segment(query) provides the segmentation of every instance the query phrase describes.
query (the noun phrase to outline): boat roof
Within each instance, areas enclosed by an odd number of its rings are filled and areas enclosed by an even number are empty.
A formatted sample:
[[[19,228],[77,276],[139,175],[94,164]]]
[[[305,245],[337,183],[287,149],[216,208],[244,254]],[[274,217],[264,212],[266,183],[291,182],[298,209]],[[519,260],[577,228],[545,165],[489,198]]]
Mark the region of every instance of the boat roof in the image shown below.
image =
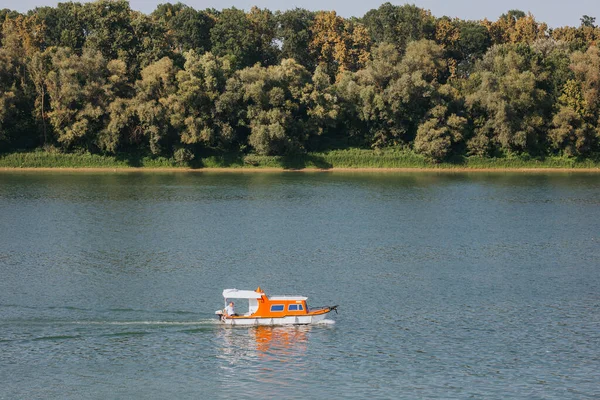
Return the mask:
[[[245,290],[231,289],[225,289],[222,294],[224,298],[229,299],[229,298],[236,299],[260,299],[264,292],[260,291]],[[299,296],[273,296],[269,298],[268,296],[269,300],[281,301],[286,300],[299,301],[303,301],[307,300],[307,297]]]
[[[307,300],[307,297],[299,296],[273,296],[268,298],[271,300],[294,300],[298,301],[303,300]]]
[[[227,289],[222,292],[224,298],[247,299],[259,299],[265,293],[249,290]]]

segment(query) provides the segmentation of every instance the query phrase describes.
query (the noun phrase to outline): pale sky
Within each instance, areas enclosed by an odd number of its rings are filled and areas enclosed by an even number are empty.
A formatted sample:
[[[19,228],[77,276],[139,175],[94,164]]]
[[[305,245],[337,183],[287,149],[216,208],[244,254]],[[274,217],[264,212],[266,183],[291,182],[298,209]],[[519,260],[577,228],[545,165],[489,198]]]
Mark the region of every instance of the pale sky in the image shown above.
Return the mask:
[[[432,11],[435,16],[440,17],[445,15],[465,19],[482,19],[486,17],[494,21],[502,14],[511,9],[519,9],[526,12],[531,11],[538,21],[547,22],[551,27],[566,26],[579,26],[581,16],[585,14],[597,18],[600,24],[600,0],[511,0],[497,1],[482,0],[478,1],[468,0],[417,0],[408,2]],[[238,8],[249,10],[253,5],[273,11],[291,9],[298,7],[313,10],[334,10],[345,17],[364,15],[369,9],[376,8],[386,1],[326,0],[300,0],[286,1],[264,0],[230,0],[226,1],[208,0],[185,0],[181,2],[197,9],[213,8],[220,9],[234,6]],[[58,0],[0,0],[0,9],[7,8],[23,12],[44,5],[56,6]],[[165,0],[130,0],[131,8],[146,13],[152,12],[158,4],[168,2]],[[394,4],[400,5],[406,2],[389,1]],[[171,0],[175,4],[178,0]]]

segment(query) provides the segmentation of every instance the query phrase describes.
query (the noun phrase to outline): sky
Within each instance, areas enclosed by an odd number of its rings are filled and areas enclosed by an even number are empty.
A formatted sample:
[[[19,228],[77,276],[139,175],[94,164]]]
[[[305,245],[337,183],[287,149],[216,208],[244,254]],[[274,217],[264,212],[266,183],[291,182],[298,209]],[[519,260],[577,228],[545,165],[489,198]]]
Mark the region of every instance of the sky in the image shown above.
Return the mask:
[[[408,2],[429,10],[437,17],[445,16],[476,20],[486,18],[494,21],[502,14],[511,9],[519,9],[533,14],[539,22],[547,22],[550,27],[568,26],[579,26],[581,15],[587,15],[597,17],[600,24],[600,0],[506,0],[500,1],[478,0],[416,0]],[[197,9],[214,8],[219,9],[231,7],[235,7],[248,10],[254,5],[274,11],[292,9],[297,7],[312,10],[334,10],[344,17],[357,16],[363,16],[369,9],[376,8],[386,1],[328,0],[294,0],[290,1],[262,0],[181,0],[181,2]],[[7,8],[23,12],[41,6],[56,6],[58,0],[0,0],[0,9]],[[158,4],[168,2],[175,3],[179,0],[130,0],[130,5],[132,9],[148,13],[152,12]],[[390,1],[392,4],[401,5],[406,2]]]

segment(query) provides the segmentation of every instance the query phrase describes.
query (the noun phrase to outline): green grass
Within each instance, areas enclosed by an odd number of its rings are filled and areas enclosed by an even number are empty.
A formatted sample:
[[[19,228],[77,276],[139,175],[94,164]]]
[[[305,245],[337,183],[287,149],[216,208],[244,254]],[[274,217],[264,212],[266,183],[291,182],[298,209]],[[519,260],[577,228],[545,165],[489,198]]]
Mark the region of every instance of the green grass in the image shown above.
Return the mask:
[[[68,154],[56,152],[48,152],[39,150],[31,152],[19,152],[0,155],[0,167],[15,168],[127,168],[136,167],[159,168],[171,168],[177,166],[174,160],[162,157],[153,158],[149,157],[143,157],[107,156],[85,153],[74,153]]]
[[[501,158],[458,157],[446,163],[432,163],[422,156],[406,150],[396,149],[377,150],[357,149],[348,149],[291,156],[265,156],[233,154],[214,155],[194,160],[190,165],[180,165],[172,158],[129,155],[106,156],[84,153],[66,154],[54,151],[49,152],[41,150],[26,152],[18,152],[0,155],[0,167],[17,168],[107,168],[124,169],[134,167],[140,167],[152,169],[169,168],[230,168],[251,169],[270,168],[293,169],[366,168],[407,168],[452,169],[463,168],[472,169],[537,168],[565,168],[569,169],[586,168],[600,168],[599,158],[582,160],[564,157],[547,157],[543,159],[535,159],[525,156],[516,156]]]
[[[427,161],[424,157],[409,151],[396,149],[376,150],[354,149],[332,151],[320,154],[326,162],[340,168],[353,168],[357,167],[364,168],[429,168],[436,167],[436,165]]]
[[[600,168],[600,162],[596,159],[579,159],[567,157],[552,156],[541,159],[532,158],[527,156],[512,156],[514,157],[496,158],[465,157],[453,163],[446,163],[441,166],[448,168],[455,168],[494,169],[527,169],[546,168],[565,169]]]
[[[408,168],[443,169],[517,169],[554,168],[559,169],[600,168],[600,161],[593,159],[580,160],[566,157],[547,157],[543,159],[535,159],[525,156],[515,156],[503,158],[457,157],[449,162],[437,163],[429,161],[424,157],[411,151],[396,149],[377,150],[355,149],[349,149],[287,157],[246,156],[246,160],[258,167],[270,167],[290,169],[309,168],[327,169],[332,168]]]

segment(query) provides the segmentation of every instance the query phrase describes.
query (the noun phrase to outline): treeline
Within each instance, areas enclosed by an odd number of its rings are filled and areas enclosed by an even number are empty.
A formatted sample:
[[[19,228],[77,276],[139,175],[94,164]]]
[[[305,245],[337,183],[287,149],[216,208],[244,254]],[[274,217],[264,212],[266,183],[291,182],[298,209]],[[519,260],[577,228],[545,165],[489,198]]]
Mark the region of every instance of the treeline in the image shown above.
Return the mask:
[[[161,4],[150,16],[131,10],[126,0],[103,0],[90,3],[61,3],[56,7],[41,7],[24,14],[8,10],[0,10],[0,150],[4,152],[40,147],[105,154],[134,153],[173,156],[183,162],[208,151],[282,155],[349,147],[378,148],[391,146],[409,148],[437,162],[455,155],[503,156],[517,153],[539,157],[550,155],[589,157],[600,149],[600,30],[592,17],[584,16],[579,27],[552,29],[521,11],[510,11],[494,22],[436,18],[428,11],[412,5],[397,6],[387,3],[359,18],[344,19],[333,12],[313,12],[302,9],[274,13],[265,9],[196,10],[181,4]]]

